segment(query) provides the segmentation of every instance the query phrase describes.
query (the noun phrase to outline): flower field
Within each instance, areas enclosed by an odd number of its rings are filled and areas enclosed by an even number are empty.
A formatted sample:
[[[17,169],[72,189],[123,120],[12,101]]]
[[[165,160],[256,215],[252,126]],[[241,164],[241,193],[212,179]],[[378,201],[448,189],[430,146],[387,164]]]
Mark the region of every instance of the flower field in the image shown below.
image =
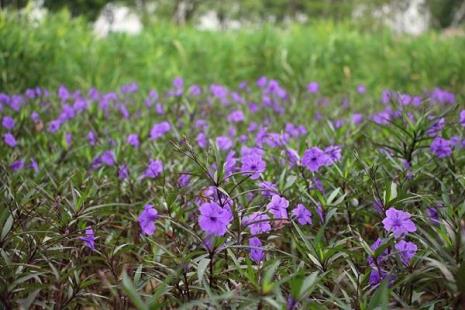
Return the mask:
[[[168,88],[146,91],[133,82],[110,91],[93,88],[74,89],[64,85],[57,88],[30,88],[23,92],[0,93],[1,139],[0,156],[0,304],[2,308],[106,309],[388,309],[399,308],[426,309],[454,309],[465,305],[465,109],[462,96],[440,87],[408,93],[387,89],[377,92],[362,84],[328,96],[319,81],[308,81],[305,88],[289,89],[271,77],[264,76],[230,87],[217,83],[197,85],[176,77]]]

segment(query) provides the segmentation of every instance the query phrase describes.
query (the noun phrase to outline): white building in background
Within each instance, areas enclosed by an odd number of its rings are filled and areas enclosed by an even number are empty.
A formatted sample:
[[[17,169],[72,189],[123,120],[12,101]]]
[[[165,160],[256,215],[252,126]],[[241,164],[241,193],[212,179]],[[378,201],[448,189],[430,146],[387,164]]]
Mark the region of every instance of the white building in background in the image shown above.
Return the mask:
[[[401,8],[388,4],[384,5],[376,11],[368,13],[381,20],[389,27],[395,31],[401,33],[407,33],[416,35],[428,30],[430,22],[430,16],[428,11],[424,9],[426,0],[410,0]],[[98,37],[105,37],[111,32],[121,32],[131,34],[136,34],[142,31],[143,25],[139,16],[136,11],[126,6],[115,3],[109,3],[104,8],[97,19],[94,24],[94,31]],[[215,11],[210,10],[200,17],[197,29],[209,30],[236,29],[246,25],[239,21],[233,20],[228,20],[222,26]],[[25,10],[31,20],[39,23],[47,15],[47,11],[42,7],[43,0],[32,1]],[[353,18],[361,18],[368,12],[366,7],[360,6],[353,14]],[[299,22],[306,21],[305,16],[301,17]],[[154,11],[156,7],[151,7],[150,12]]]
[[[137,34],[142,31],[143,27],[140,17],[133,10],[126,6],[113,3],[110,3],[105,6],[97,19],[94,24],[94,31],[98,37],[105,37],[111,32],[121,32],[131,34]]]
[[[379,11],[374,13],[380,15],[386,25],[395,31],[401,33],[407,33],[417,35],[422,33],[428,30],[430,23],[430,15],[427,9],[425,11],[425,0],[410,0],[405,5],[405,7],[399,8],[395,8],[389,5],[384,5]]]

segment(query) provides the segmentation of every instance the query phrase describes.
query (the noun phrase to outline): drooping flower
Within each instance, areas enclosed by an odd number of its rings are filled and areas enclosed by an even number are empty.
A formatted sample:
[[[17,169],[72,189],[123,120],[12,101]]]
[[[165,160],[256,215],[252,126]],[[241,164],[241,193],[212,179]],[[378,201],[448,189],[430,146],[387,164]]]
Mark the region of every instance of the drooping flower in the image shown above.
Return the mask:
[[[300,225],[304,225],[307,224],[311,225],[312,223],[312,215],[310,211],[302,204],[298,204],[292,211],[292,215],[297,221]]]
[[[450,156],[452,153],[452,146],[449,140],[447,140],[441,137],[436,137],[432,142],[430,146],[430,149],[432,153],[436,156],[440,158],[444,158]]]
[[[150,137],[152,140],[156,140],[161,137],[163,137],[166,133],[170,131],[171,127],[169,123],[166,121],[162,121],[164,122],[154,124],[150,132]]]
[[[303,156],[302,159],[302,165],[310,171],[312,172],[316,172],[323,166],[327,163],[328,159],[328,155],[319,148],[317,147],[311,147],[305,151]]]
[[[412,220],[410,219],[411,215],[407,212],[396,209],[392,207],[386,211],[386,218],[382,222],[386,231],[393,232],[394,236],[397,238],[410,232],[416,231],[416,227]]]
[[[267,208],[268,211],[273,214],[273,216],[277,219],[286,219],[288,218],[287,209],[289,205],[289,201],[285,198],[278,195],[273,195],[270,202],[268,203]]]
[[[439,213],[437,208],[435,207],[430,207],[426,209],[426,211],[427,215],[430,220],[434,225],[438,225],[440,223],[439,220]]]
[[[155,178],[159,176],[163,171],[163,164],[161,160],[150,160],[148,165],[145,171],[144,172],[144,177],[147,178]]]
[[[228,226],[232,219],[231,215],[228,211],[221,207],[215,202],[207,202],[209,203],[204,203],[199,207],[200,215],[198,221],[201,229],[209,235],[222,236],[226,233]]]
[[[416,244],[412,242],[408,242],[404,240],[400,240],[402,241],[397,242],[395,246],[395,248],[400,256],[402,263],[406,266],[408,266],[411,260],[415,255],[417,251],[417,246]]]
[[[249,239],[250,254],[250,258],[255,262],[258,263],[264,260],[265,255],[263,250],[262,243],[259,238],[255,237],[253,237]]]
[[[144,234],[149,235],[153,235],[156,230],[155,220],[158,218],[158,213],[156,209],[150,204],[146,204],[143,210],[140,214],[138,218],[138,221],[141,229]]]
[[[84,237],[80,237],[80,240],[84,241],[85,245],[92,250],[95,250],[95,237],[93,229],[91,227],[87,227],[85,231],[85,235]]]

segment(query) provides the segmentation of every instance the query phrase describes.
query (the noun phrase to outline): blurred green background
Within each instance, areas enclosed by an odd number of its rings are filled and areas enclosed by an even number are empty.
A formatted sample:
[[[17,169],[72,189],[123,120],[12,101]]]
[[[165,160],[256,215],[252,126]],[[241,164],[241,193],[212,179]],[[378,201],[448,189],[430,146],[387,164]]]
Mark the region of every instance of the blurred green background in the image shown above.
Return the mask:
[[[137,35],[113,31],[103,36],[96,35],[94,22],[106,14],[109,1],[97,0],[45,0],[39,2],[41,10],[47,10],[45,16],[36,19],[33,13],[37,8],[38,2],[0,0],[0,91],[19,91],[38,85],[52,88],[64,83],[72,88],[97,87],[106,90],[113,89],[124,83],[137,81],[143,89],[167,87],[175,76],[183,76],[188,83],[222,83],[233,86],[244,80],[253,80],[263,75],[278,79],[295,91],[313,79],[319,81],[324,92],[330,93],[346,91],[361,82],[374,91],[389,88],[405,91],[419,92],[437,86],[465,93],[465,37],[463,33],[463,22],[465,18],[465,2],[454,0],[424,0],[418,8],[427,19],[427,30],[415,35],[400,33],[382,21],[377,13],[389,11],[391,15],[406,9],[410,1],[396,0],[307,0],[251,0],[229,1],[197,0],[160,0],[112,1],[111,5],[125,5],[140,18],[143,29]],[[204,30],[200,27],[203,17],[214,11],[217,28]]]

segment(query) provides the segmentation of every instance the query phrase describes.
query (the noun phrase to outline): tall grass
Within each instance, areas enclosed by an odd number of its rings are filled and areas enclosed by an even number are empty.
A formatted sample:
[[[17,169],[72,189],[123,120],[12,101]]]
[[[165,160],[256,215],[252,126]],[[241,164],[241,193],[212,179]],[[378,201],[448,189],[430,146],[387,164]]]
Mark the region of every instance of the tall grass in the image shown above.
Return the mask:
[[[408,91],[442,86],[461,93],[465,90],[465,53],[458,52],[465,50],[465,38],[446,38],[437,33],[430,33],[417,37],[399,36],[380,28],[362,28],[345,23],[337,24],[319,21],[306,26],[292,26],[284,29],[268,25],[259,27],[221,32],[200,31],[188,26],[178,27],[166,24],[153,24],[136,36],[113,34],[102,40],[94,36],[90,25],[80,19],[71,19],[66,12],[50,16],[38,25],[9,12],[0,14],[0,91],[15,91],[38,85],[52,87],[65,84],[78,88],[94,86],[105,89],[111,89],[129,81],[138,81],[142,88],[167,86],[175,75],[184,76],[188,82],[204,84],[216,81],[235,86],[240,81],[254,79],[261,75],[267,75],[280,80],[290,88],[296,89],[310,80],[319,80],[326,92],[340,92],[362,82],[375,91],[381,86]]]

